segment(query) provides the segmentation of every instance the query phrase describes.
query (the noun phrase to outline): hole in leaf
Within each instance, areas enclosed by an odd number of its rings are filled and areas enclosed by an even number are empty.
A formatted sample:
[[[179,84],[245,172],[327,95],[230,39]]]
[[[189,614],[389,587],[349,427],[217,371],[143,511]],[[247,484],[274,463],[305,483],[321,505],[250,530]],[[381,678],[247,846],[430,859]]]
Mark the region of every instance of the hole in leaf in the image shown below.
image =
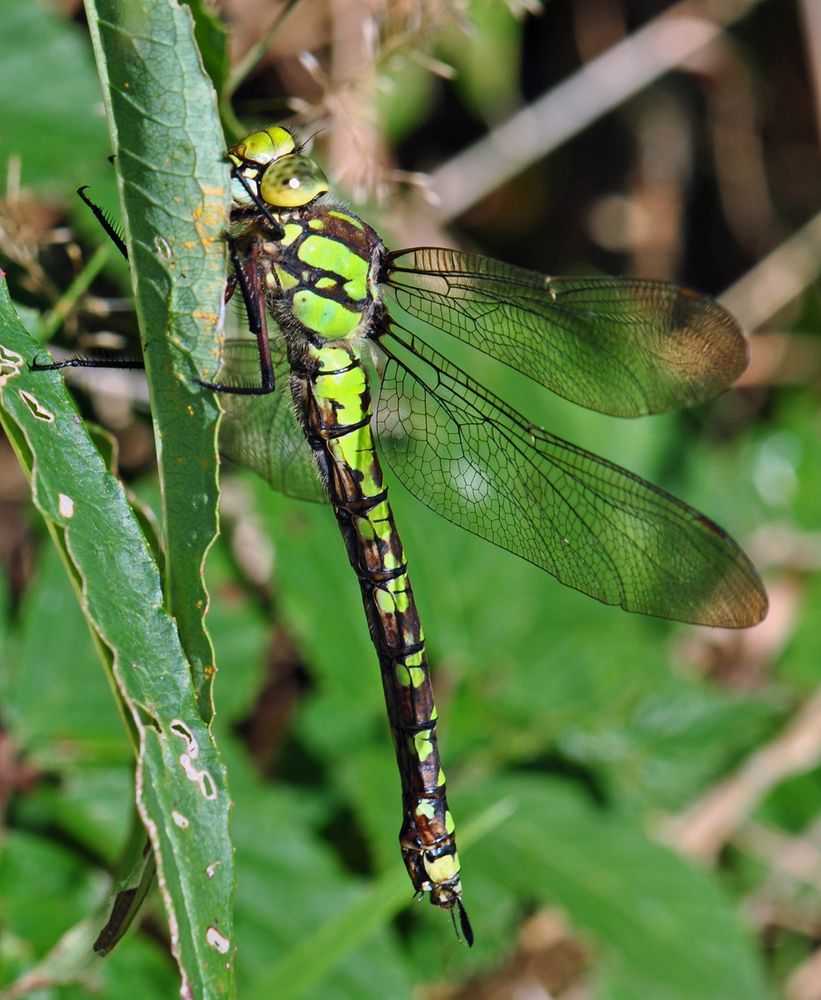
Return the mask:
[[[49,423],[51,423],[55,420],[54,414],[41,405],[37,399],[31,394],[21,389],[20,396],[29,408],[36,419]]]

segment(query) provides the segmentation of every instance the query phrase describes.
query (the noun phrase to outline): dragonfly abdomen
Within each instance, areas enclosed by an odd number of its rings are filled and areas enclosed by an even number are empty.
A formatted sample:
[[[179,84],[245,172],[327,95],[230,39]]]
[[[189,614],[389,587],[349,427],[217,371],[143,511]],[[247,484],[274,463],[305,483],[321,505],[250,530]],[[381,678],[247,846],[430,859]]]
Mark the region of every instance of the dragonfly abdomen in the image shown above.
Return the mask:
[[[470,941],[470,928],[461,901],[460,868],[436,736],[437,716],[421,624],[409,576],[403,547],[395,524],[371,430],[371,402],[368,381],[354,340],[343,340],[317,347],[303,343],[301,350],[292,349],[293,392],[306,433],[327,488],[360,588],[370,631],[377,653],[403,790],[403,818],[399,846],[416,892],[430,893],[431,903],[459,914],[463,934]]]

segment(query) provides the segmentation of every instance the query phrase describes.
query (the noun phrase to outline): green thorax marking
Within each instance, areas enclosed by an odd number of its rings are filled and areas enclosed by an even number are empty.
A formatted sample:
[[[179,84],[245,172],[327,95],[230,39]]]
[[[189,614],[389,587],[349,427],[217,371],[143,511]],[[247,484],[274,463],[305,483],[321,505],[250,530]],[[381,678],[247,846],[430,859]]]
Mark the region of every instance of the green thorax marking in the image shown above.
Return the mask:
[[[289,246],[295,242],[303,233],[303,227],[294,223],[286,223],[284,226],[284,235],[281,242],[282,246]]]
[[[285,237],[280,241],[273,267],[279,293],[278,302],[279,309],[295,318],[309,334],[325,340],[343,340],[360,335],[360,325],[371,303],[368,279],[374,250],[380,241],[374,231],[353,216],[320,204],[282,218]]]
[[[364,225],[361,220],[354,216],[353,215],[337,211],[330,211],[328,216],[339,219],[352,225],[359,229],[363,229]]]
[[[364,260],[344,244],[333,238],[314,234],[301,241],[297,251],[298,258],[312,268],[341,276],[349,280],[343,286],[350,299],[357,302],[362,301],[366,295],[366,282],[370,261]]]

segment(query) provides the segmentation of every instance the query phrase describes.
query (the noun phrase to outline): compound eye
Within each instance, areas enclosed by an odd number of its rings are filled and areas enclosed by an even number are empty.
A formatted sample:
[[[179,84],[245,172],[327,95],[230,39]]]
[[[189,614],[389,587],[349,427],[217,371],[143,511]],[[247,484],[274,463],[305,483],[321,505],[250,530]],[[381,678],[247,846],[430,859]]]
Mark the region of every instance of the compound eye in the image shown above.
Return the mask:
[[[276,208],[296,208],[303,207],[328,190],[328,184],[324,174],[316,164],[307,157],[300,154],[286,156],[271,164],[265,171],[260,182],[260,195],[265,203]]]

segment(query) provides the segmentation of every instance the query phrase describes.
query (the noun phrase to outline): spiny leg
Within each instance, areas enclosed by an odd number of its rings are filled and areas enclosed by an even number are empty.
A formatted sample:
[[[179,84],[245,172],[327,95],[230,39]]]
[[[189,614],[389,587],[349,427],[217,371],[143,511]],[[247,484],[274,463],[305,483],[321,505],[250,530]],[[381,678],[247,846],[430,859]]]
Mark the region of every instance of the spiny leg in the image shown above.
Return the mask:
[[[241,259],[235,242],[231,236],[226,236],[233,269],[226,288],[225,301],[230,299],[239,284],[248,317],[250,330],[256,338],[259,353],[261,386],[233,386],[199,380],[198,384],[213,391],[245,395],[263,395],[274,391],[275,383],[268,338],[264,295],[256,262],[256,245],[252,250],[246,265]],[[115,358],[89,358],[77,356],[58,362],[41,363],[35,360],[28,367],[33,371],[51,371],[69,368],[83,368],[117,370],[145,370],[143,360]],[[128,251],[125,243],[117,228],[102,208],[86,195],[87,184],[77,189],[77,194],[92,213],[124,258],[128,261]]]
[[[103,209],[90,199],[85,193],[89,185],[83,185],[75,191],[85,205],[89,208],[99,223],[126,261],[129,259],[128,251],[125,242],[122,237],[116,226]]]
[[[41,364],[35,360],[29,363],[29,370],[34,371],[50,371],[68,368],[92,368],[126,370],[144,370],[144,362],[131,359],[118,359],[74,357],[61,362],[50,362],[46,364]],[[127,262],[128,252],[125,243],[116,227],[104,210],[89,198],[85,193],[88,186],[83,184],[76,192],[79,197],[90,210],[107,235]]]
[[[257,242],[253,243],[245,260],[241,258],[235,241],[229,234],[226,238],[233,270],[233,281],[226,290],[226,301],[232,296],[235,286],[239,287],[247,313],[249,329],[256,339],[260,368],[261,385],[257,386],[241,386],[203,380],[197,380],[199,385],[216,392],[237,395],[267,395],[275,390],[275,381],[268,334],[266,306],[260,266],[258,262],[259,246]]]
[[[276,221],[265,203],[256,192],[253,187],[243,175],[238,171],[232,171],[232,177],[236,179],[242,186],[257,209],[262,215],[271,228],[274,239],[281,240],[284,236],[284,231],[281,225]]]

